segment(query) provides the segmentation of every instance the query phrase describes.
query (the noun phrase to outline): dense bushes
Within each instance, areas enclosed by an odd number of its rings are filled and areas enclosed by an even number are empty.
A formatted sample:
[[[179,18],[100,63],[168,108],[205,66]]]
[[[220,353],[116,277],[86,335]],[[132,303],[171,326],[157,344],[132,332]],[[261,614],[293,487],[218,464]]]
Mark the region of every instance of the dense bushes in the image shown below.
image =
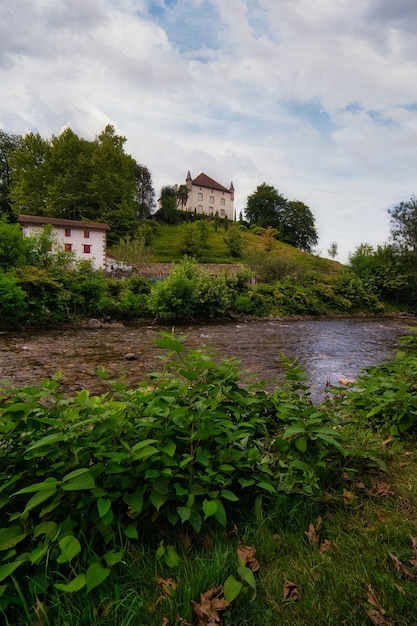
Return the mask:
[[[163,371],[138,389],[130,390],[117,386],[112,394],[93,398],[85,391],[66,399],[59,392],[59,377],[45,382],[41,388],[3,389],[0,395],[0,443],[3,451],[0,460],[0,610],[20,605],[22,595],[33,602],[54,590],[71,593],[84,589],[89,592],[106,579],[139,537],[150,539],[155,528],[158,543],[160,531],[168,526],[183,526],[197,533],[215,523],[225,528],[257,506],[262,508],[275,493],[319,494],[339,481],[348,436],[327,412],[312,406],[300,370],[291,365],[286,384],[269,396],[260,387],[248,390],[239,383],[240,372],[234,361],[217,362],[209,352],[194,350],[182,356],[182,342],[166,334],[157,342],[169,351]],[[176,558],[173,548],[166,558]]]

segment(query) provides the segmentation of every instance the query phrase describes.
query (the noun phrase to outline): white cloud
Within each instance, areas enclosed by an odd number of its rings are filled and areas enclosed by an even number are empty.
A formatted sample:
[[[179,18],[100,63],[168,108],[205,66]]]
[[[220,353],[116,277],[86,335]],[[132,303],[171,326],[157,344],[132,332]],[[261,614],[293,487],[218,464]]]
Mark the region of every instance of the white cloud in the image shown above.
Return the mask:
[[[190,0],[21,0],[9,4],[0,17],[0,125],[10,132],[38,131],[45,136],[56,134],[66,125],[86,137],[94,137],[109,122],[128,138],[126,147],[137,160],[150,168],[157,194],[162,185],[184,180],[188,168],[194,174],[202,169],[227,186],[233,178],[238,212],[244,208],[247,196],[263,181],[276,186],[285,196],[307,202],[316,217],[320,238],[319,248],[325,253],[332,240],[338,242],[343,260],[363,240],[375,245],[386,240],[389,233],[388,207],[413,194],[417,153],[416,42],[417,9],[414,0],[366,0],[354,3],[344,0]]]

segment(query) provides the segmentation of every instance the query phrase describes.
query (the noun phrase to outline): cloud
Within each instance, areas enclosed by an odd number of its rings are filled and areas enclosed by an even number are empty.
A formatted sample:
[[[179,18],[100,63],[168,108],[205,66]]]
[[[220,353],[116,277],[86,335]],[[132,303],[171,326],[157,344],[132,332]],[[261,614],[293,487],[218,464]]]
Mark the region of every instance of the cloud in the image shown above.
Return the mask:
[[[308,203],[316,218],[323,252],[336,240],[344,260],[352,249],[367,239],[371,244],[383,243],[389,235],[388,208],[415,192],[417,109],[414,85],[417,79],[415,28],[417,9],[413,0],[365,0],[353,3],[346,0],[149,0],[21,0],[7,5],[0,17],[0,126],[11,132],[39,131],[44,137],[59,133],[65,125],[90,139],[111,122],[128,140],[125,148],[139,161],[150,168],[157,194],[163,185],[183,181],[189,168],[195,176],[201,169],[226,186],[234,180],[237,211],[243,210],[248,196],[265,180],[289,198]]]

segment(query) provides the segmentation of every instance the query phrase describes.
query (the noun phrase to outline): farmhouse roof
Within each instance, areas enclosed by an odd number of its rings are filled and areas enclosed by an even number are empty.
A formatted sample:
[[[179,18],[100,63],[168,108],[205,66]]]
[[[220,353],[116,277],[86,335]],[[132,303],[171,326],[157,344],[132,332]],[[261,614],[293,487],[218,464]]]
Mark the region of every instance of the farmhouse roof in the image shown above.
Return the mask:
[[[109,224],[90,221],[81,221],[48,217],[27,215],[21,215],[17,218],[17,222],[23,225],[24,224],[43,225],[48,224],[59,227],[59,226],[64,227],[95,230],[103,230],[107,231],[111,230]]]
[[[207,175],[202,171],[196,178],[192,180],[192,184],[198,186],[217,190],[229,193],[231,191],[226,188]]]

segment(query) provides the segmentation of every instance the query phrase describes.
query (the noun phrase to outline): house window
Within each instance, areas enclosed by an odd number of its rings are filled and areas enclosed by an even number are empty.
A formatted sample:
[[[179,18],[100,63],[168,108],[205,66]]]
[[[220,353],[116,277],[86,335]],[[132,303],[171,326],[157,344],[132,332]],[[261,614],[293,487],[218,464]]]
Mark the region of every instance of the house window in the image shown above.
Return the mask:
[[[224,217],[225,215],[225,210],[223,209],[222,208],[220,213],[221,217]]]
[[[70,237],[71,235],[71,229],[69,228],[65,228],[65,237]]]
[[[225,203],[225,199],[223,198],[221,198],[221,205],[223,205],[224,207]]]
[[[214,204],[215,201],[214,196],[210,196],[210,203],[213,204]]]
[[[90,236],[90,232],[87,230],[85,230],[84,233],[84,238],[89,238]]]
[[[71,252],[72,250],[72,244],[70,243],[65,243],[64,246],[65,252]]]
[[[209,207],[209,214],[212,215],[213,215],[214,210],[213,207]]]
[[[83,252],[86,254],[90,254],[91,252],[91,245],[88,245],[84,244],[83,247]]]
[[[203,207],[202,205],[198,205],[197,209],[198,211],[198,213],[203,213]]]
[[[203,200],[203,195],[202,193],[198,193],[198,200],[201,201]]]

